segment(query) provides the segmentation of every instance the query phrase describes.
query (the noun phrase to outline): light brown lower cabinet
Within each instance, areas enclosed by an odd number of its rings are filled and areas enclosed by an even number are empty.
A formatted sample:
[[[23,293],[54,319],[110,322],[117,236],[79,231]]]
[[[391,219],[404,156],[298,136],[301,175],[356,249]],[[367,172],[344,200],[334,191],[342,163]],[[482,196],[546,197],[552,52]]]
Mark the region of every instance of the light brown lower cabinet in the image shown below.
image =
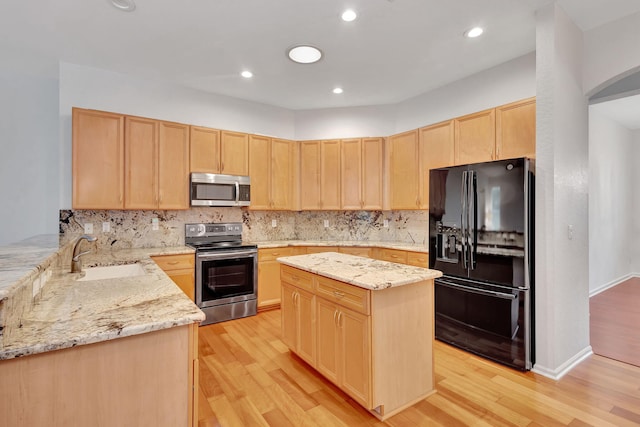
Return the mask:
[[[282,339],[289,348],[380,420],[384,420],[434,393],[433,352],[434,328],[433,293],[433,279],[406,285],[373,291],[331,279],[288,266],[281,265],[282,289]]]
[[[159,427],[198,426],[198,388],[198,324],[191,324],[92,344],[0,361],[0,426],[47,426],[56,427],[79,426],[150,426]]]
[[[195,301],[195,258],[194,254],[181,254],[177,255],[172,255],[152,256],[152,258],[156,263],[183,292],[193,301]]]
[[[276,260],[279,257],[296,255],[298,252],[298,248],[290,247],[281,247],[279,248],[266,248],[258,250],[258,284],[257,307],[258,311],[263,311],[280,307],[281,299],[280,263]]]

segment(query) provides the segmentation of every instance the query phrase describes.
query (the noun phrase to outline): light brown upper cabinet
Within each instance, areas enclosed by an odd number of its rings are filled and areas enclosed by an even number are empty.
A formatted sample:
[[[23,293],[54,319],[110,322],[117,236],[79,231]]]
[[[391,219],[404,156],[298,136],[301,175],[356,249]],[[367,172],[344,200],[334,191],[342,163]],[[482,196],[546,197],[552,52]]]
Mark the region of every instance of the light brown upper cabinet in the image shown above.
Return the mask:
[[[124,116],[119,114],[73,108],[72,113],[72,178],[73,192],[72,205],[73,209],[122,209],[124,201]]]
[[[454,121],[448,121],[421,128],[419,138],[419,153],[421,157],[421,173],[422,179],[420,183],[422,187],[421,196],[424,208],[428,209],[429,203],[429,173],[430,169],[451,166],[454,164],[455,151],[454,142]]]
[[[221,152],[220,173],[232,175],[249,175],[249,134],[227,131],[221,131],[220,137],[221,141]]]
[[[455,125],[455,164],[464,164],[490,161],[496,159],[495,144],[496,127],[495,123],[495,109],[490,109],[454,119]]]
[[[420,160],[422,157],[420,154],[419,134],[417,129],[388,137],[389,151],[390,205],[390,209],[423,209],[428,201],[424,199],[422,184],[422,177]]]
[[[340,140],[326,140],[324,141],[304,141],[300,143],[300,210],[340,210]]]
[[[249,142],[250,147],[249,154],[249,174],[251,178],[251,201],[250,210],[284,210],[292,208],[293,183],[294,179],[293,170],[293,147],[294,142],[280,139],[274,139],[262,136],[250,135]]]
[[[535,98],[530,98],[521,101],[509,104],[496,108],[496,150],[498,159],[505,159],[519,157],[535,157],[536,127],[536,107]]]
[[[190,131],[190,171],[204,173],[220,173],[220,130],[195,126],[191,126]]]
[[[188,195],[189,179],[189,126],[186,125],[136,117],[125,117],[125,209],[187,209],[189,205]]]
[[[244,133],[225,131],[203,127],[191,126],[191,139],[190,172],[219,173],[233,175],[249,175],[249,135]]]
[[[342,209],[352,210],[365,209],[382,209],[382,183],[383,171],[382,167],[383,151],[383,138],[364,138],[362,139],[347,139],[341,140],[341,203]]]

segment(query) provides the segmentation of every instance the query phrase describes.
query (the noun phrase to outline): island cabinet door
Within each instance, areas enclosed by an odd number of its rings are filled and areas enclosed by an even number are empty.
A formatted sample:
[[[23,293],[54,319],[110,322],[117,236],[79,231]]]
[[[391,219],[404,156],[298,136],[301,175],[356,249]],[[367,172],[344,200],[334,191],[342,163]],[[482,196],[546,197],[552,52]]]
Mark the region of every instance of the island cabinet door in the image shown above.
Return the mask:
[[[337,305],[321,298],[316,298],[317,314],[317,322],[316,326],[317,332],[317,370],[328,379],[338,385],[339,385],[338,371],[339,367],[339,341],[337,323],[337,319],[339,310]]]
[[[297,331],[296,320],[297,316],[295,304],[296,288],[285,283],[282,283],[281,315],[282,331],[282,340],[289,348],[295,351],[297,347],[296,343]]]
[[[370,317],[341,307],[337,318],[339,331],[341,352],[342,356],[340,373],[341,381],[341,387],[363,406],[371,409],[371,383],[372,379],[371,368],[371,336]]]

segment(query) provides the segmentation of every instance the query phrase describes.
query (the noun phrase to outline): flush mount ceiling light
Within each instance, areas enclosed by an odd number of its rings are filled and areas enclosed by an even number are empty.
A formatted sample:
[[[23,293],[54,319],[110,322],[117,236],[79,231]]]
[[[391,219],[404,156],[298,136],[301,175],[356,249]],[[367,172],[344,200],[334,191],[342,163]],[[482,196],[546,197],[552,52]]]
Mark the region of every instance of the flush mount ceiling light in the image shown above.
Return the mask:
[[[108,0],[110,4],[111,4],[118,9],[122,11],[131,12],[135,10],[136,6],[133,0]]]
[[[251,71],[245,70],[246,71],[242,71],[241,74],[242,77],[248,79],[253,77],[253,73]]]
[[[341,17],[343,21],[348,22],[354,21],[357,17],[357,16],[356,12],[350,9],[347,9],[349,10],[345,10],[342,14]]]
[[[293,61],[298,63],[307,64],[314,63],[320,60],[322,56],[322,52],[317,48],[313,46],[307,45],[300,45],[292,47],[288,50],[287,54],[289,58]]]
[[[336,94],[341,94],[343,93],[343,89],[339,87],[337,87],[333,89],[333,93]]]
[[[483,28],[479,27],[474,27],[464,33],[465,37],[470,38],[475,38],[483,34],[484,31]]]

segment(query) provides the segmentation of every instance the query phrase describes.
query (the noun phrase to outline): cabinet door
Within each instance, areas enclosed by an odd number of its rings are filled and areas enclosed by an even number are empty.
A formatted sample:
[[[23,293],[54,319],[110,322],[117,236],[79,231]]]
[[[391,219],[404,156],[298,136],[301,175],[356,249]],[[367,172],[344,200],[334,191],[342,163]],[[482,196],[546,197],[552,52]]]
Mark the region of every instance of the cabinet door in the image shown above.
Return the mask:
[[[159,209],[189,209],[189,126],[176,123],[160,122],[159,129],[158,172],[159,192]]]
[[[258,267],[258,284],[257,305],[258,309],[271,308],[280,304],[281,300],[280,279],[280,263],[276,261],[260,261]]]
[[[125,209],[156,209],[158,205],[158,122],[155,120],[136,117],[125,117],[125,200],[124,205]]]
[[[271,189],[271,208],[279,210],[291,209],[293,202],[293,181],[294,177],[293,170],[293,146],[294,142],[280,139],[273,139],[271,142],[271,173],[270,177]]]
[[[271,155],[271,139],[266,137],[261,136],[251,135],[249,142],[250,146],[249,155],[249,175],[251,178],[251,202],[250,209],[255,210],[264,210],[271,208],[271,196],[270,192],[271,184],[271,163],[270,159]]]
[[[326,210],[339,210],[341,205],[340,188],[341,184],[340,173],[340,140],[329,140],[321,142],[321,170],[320,175],[321,185],[321,209]]]
[[[371,336],[370,317],[344,308],[340,306],[337,321],[339,329],[341,355],[340,378],[340,384],[354,399],[367,408],[370,408],[371,394]]]
[[[213,173],[220,173],[220,130],[194,126],[191,126],[190,131],[190,172]]]
[[[498,159],[506,159],[520,157],[535,157],[536,129],[536,109],[535,98],[531,98],[526,100],[506,105],[496,108],[496,150]]]
[[[195,271],[192,267],[192,269],[176,270],[167,272],[167,274],[189,298],[193,301],[195,301]]]
[[[86,110],[74,108],[72,114],[72,173],[73,193],[72,208],[77,209],[122,209],[124,196],[124,116],[100,111]]]
[[[362,141],[359,139],[346,139],[341,141],[341,203],[342,209],[349,210],[358,210],[363,208],[363,198],[361,192],[363,186],[362,179],[363,175],[362,168]]]
[[[369,258],[371,258],[371,248],[367,247],[340,247],[338,252],[342,253]]]
[[[316,348],[315,307],[315,296],[311,293],[302,290],[298,290],[296,300],[297,312],[298,316],[297,331],[298,355],[309,364],[313,366],[316,362]]]
[[[316,313],[317,317],[316,322],[317,344],[317,370],[328,379],[336,384],[339,384],[338,378],[339,360],[339,340],[337,324],[338,310],[338,306],[331,302],[327,301],[322,298],[316,298]]]
[[[362,178],[361,183],[362,205],[362,209],[369,210],[378,210],[382,209],[383,200],[382,196],[383,192],[383,156],[384,142],[383,138],[364,138],[362,141]]]
[[[420,144],[419,151],[422,164],[421,173],[421,199],[423,208],[428,209],[429,203],[429,173],[430,169],[443,167],[454,166],[455,162],[454,129],[454,121],[449,121],[425,127],[420,129]]]
[[[456,164],[462,164],[483,162],[490,161],[495,159],[495,109],[490,109],[455,119],[455,138]]]
[[[300,206],[301,210],[314,210],[319,209],[320,205],[320,141],[304,141],[300,143]]]
[[[221,131],[221,173],[233,175],[249,175],[249,139],[248,134],[226,131]]]
[[[288,284],[283,282],[281,288],[282,292],[281,305],[281,320],[282,340],[285,345],[292,349],[296,350],[297,328],[297,315],[295,303],[296,288]]]
[[[417,130],[416,130],[389,137],[390,151],[390,204],[391,209],[417,209],[419,206],[419,172],[418,151],[419,135]]]

